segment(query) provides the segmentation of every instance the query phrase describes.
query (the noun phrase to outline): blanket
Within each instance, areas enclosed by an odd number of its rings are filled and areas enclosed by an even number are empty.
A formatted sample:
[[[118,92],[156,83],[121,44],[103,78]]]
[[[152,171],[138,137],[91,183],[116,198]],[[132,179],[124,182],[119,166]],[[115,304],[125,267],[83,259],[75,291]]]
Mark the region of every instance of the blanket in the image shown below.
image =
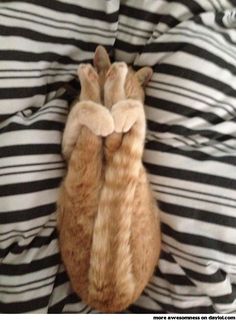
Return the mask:
[[[105,45],[115,60],[122,60],[136,67],[148,65],[153,68],[154,74],[147,88],[145,106],[148,127],[144,157],[144,161],[160,211],[162,228],[162,247],[161,256],[154,275],[138,300],[125,313],[227,313],[236,312],[236,155],[236,29],[236,0],[103,0],[99,1],[65,0],[1,0],[0,5],[0,313],[85,313],[98,312],[85,305],[73,291],[60,257],[56,228],[56,203],[59,185],[65,173],[66,167],[61,152],[61,140],[71,98],[63,89],[64,83],[79,88],[76,76],[77,67],[82,62],[91,62],[97,44]]]

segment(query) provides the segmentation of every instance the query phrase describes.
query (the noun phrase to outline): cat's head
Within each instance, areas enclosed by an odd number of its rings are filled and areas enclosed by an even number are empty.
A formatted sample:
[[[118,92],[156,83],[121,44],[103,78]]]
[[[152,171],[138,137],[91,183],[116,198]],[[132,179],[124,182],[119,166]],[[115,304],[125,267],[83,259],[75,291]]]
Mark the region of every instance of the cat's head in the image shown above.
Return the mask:
[[[150,80],[152,76],[153,72],[150,67],[143,67],[137,71],[135,71],[129,66],[128,73],[126,79],[125,88],[126,98],[130,98],[139,100],[143,102],[144,100],[144,88]],[[95,50],[94,61],[94,65],[99,75],[99,80],[101,88],[103,89],[106,78],[106,74],[111,66],[111,62],[108,54],[105,48],[99,45]]]

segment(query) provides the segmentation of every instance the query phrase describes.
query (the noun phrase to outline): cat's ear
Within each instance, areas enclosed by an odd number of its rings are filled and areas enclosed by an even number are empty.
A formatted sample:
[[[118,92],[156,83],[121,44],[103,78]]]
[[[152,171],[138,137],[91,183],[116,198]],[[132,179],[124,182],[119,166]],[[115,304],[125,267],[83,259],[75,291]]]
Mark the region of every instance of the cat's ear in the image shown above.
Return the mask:
[[[149,67],[144,67],[140,69],[135,73],[137,74],[135,74],[139,82],[142,86],[146,86],[147,84],[150,80],[153,74],[153,70]]]
[[[111,67],[111,62],[108,54],[106,50],[103,46],[99,45],[96,49],[93,61],[94,65],[96,68],[98,72],[105,69],[109,69],[110,65]]]

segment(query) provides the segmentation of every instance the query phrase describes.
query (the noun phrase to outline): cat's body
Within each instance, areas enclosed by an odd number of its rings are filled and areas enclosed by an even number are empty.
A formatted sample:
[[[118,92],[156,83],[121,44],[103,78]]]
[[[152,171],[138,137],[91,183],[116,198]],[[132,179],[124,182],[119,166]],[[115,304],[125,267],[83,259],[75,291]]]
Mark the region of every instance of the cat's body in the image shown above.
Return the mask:
[[[58,224],[61,253],[74,289],[86,303],[101,311],[109,312],[120,311],[126,308],[137,299],[152,275],[160,253],[160,232],[158,212],[142,162],[145,134],[145,118],[143,106],[143,91],[138,79],[144,75],[129,71],[127,76],[127,66],[123,63],[116,63],[111,66],[106,55],[105,60],[106,64],[101,66],[95,55],[95,64],[100,72],[99,80],[91,66],[82,66],[79,70],[79,75],[81,82],[81,89],[80,102],[74,106],[67,122],[63,139],[63,149],[65,156],[68,160],[68,171],[61,188],[58,204],[59,220]],[[103,95],[106,106],[110,111],[99,104]],[[95,114],[97,120],[95,128],[93,123]],[[93,84],[91,87],[91,77],[93,77]],[[99,92],[104,87],[104,92]]]

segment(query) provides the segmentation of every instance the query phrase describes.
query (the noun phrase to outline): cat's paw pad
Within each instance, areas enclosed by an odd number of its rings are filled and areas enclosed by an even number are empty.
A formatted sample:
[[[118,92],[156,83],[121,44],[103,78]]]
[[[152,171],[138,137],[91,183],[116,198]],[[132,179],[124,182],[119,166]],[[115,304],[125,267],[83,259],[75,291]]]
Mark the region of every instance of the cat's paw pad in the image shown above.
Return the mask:
[[[114,62],[108,71],[106,75],[106,80],[111,81],[119,79],[120,81],[124,81],[127,75],[128,69],[128,67],[126,63],[122,62],[116,62],[115,64]]]
[[[139,118],[141,114],[142,110],[142,104],[138,101],[133,100],[135,101],[122,101],[116,104],[112,107],[112,115],[114,122],[115,132],[118,133],[125,133],[129,131]]]
[[[80,64],[78,68],[78,73],[80,80],[84,80],[93,81],[98,80],[98,75],[96,71],[91,64]]]

